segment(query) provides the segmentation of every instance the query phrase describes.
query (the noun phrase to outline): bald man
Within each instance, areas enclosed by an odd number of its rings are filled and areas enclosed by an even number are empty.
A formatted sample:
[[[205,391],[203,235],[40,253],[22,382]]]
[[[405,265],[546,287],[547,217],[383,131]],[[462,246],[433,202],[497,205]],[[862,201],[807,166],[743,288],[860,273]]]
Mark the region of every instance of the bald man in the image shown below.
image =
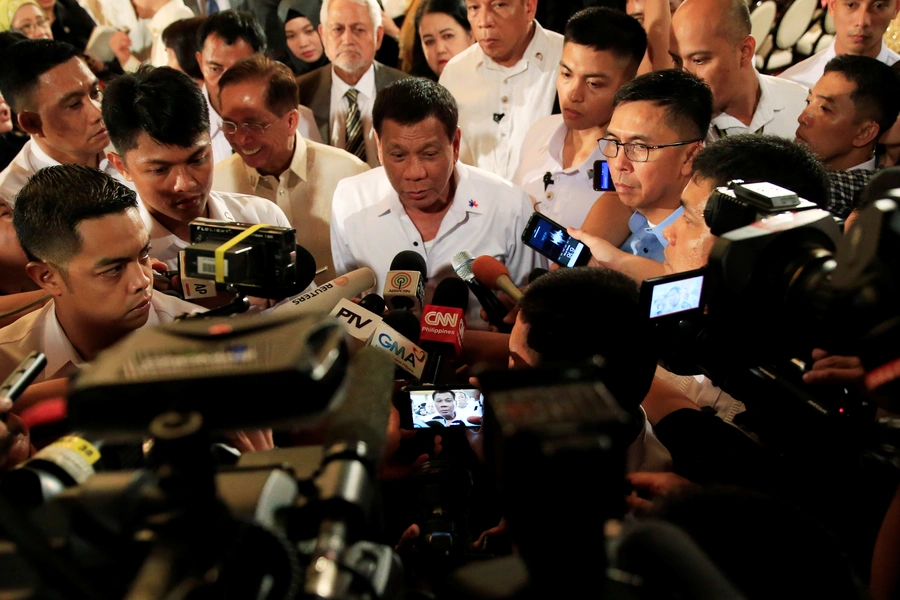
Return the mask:
[[[714,97],[713,117],[706,142],[712,142],[723,137],[746,133],[769,134],[794,140],[797,118],[804,109],[807,90],[797,83],[759,74],[754,65],[755,42],[751,35],[750,13],[744,0],[686,0],[676,11],[673,17],[673,29],[678,51],[684,69],[702,79],[710,86]]]

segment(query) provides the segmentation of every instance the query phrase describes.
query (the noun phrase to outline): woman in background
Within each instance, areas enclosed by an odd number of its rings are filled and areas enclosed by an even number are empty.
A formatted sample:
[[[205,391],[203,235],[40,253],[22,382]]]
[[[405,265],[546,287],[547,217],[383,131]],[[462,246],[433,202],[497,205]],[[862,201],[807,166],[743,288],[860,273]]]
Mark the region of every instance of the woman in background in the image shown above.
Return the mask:
[[[284,44],[272,43],[276,55],[272,57],[285,63],[299,76],[329,63],[324,51],[323,45],[318,31],[321,0],[282,0],[278,6],[278,17],[283,26]]]
[[[34,0],[0,0],[0,31],[15,31],[30,39],[52,39],[51,25],[40,5]]]
[[[436,80],[440,77],[445,65],[455,56],[471,46],[475,42],[467,17],[466,6],[462,0],[422,0],[415,15],[416,29],[427,69],[423,69],[414,58],[412,74],[424,76]]]

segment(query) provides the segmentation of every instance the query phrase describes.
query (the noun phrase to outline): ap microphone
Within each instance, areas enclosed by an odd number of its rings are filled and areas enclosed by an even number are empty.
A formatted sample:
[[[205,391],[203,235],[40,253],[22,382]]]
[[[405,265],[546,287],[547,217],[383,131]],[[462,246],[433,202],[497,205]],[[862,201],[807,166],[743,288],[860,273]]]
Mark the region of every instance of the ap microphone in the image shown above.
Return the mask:
[[[509,333],[513,327],[503,321],[509,310],[487,286],[477,280],[472,270],[475,258],[469,251],[461,251],[452,257],[451,264],[457,274],[466,284],[478,300],[487,314],[489,323],[497,327],[501,333]]]
[[[468,289],[465,283],[456,278],[448,277],[439,283],[432,298],[432,304],[426,305],[423,309],[420,345],[429,354],[420,381],[430,383],[436,383],[438,379],[445,379],[452,377],[452,373],[446,372],[451,361],[460,355],[465,327],[465,313],[468,308]]]
[[[395,256],[387,273],[383,292],[387,305],[393,309],[419,310],[424,304],[427,266],[424,258],[417,252],[405,250]]]
[[[491,256],[479,256],[472,264],[472,271],[476,279],[481,283],[495,290],[503,291],[518,303],[524,295],[515,285],[511,280],[509,271],[503,263]]]
[[[287,314],[292,313],[298,315],[322,313],[328,313],[334,309],[341,299],[351,299],[358,296],[375,285],[376,280],[374,272],[365,266],[329,281],[313,290],[289,298],[272,308],[268,310],[275,314]]]
[[[385,314],[381,323],[376,327],[368,345],[387,351],[391,356],[396,366],[404,372],[397,372],[396,379],[407,379],[407,373],[420,381],[428,353],[417,345],[420,338],[420,323],[412,312],[400,309],[395,309]]]

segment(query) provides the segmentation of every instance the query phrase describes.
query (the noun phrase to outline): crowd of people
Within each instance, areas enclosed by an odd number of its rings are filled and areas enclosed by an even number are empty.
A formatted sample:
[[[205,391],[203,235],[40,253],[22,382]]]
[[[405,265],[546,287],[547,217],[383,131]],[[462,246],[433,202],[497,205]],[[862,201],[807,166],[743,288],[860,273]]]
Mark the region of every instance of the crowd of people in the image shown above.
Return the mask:
[[[427,301],[444,278],[457,277],[452,260],[461,250],[498,259],[525,294],[506,318],[511,334],[493,332],[473,294],[467,307],[463,362],[531,368],[604,356],[609,390],[635,423],[626,459],[630,482],[644,495],[664,497],[703,485],[739,485],[802,504],[816,498],[814,491],[783,483],[791,477],[775,455],[733,424],[746,405],[702,376],[679,376],[664,369],[644,333],[648,315],[637,291],[642,281],[706,266],[716,238],[703,218],[709,195],[732,180],[775,183],[843,220],[860,207],[865,187],[878,171],[896,165],[900,156],[900,59],[881,39],[900,8],[900,0],[826,0],[836,31],[832,45],[774,77],[757,71],[749,8],[744,0],[608,0],[584,9],[534,0],[411,0],[400,12],[375,0],[282,0],[277,7],[213,0],[191,7],[182,0],[47,0],[0,0],[0,380],[35,349],[47,355],[47,366],[16,407],[1,402],[0,435],[28,438],[15,413],[63,390],[68,377],[133,331],[228,303],[233,296],[221,290],[201,299],[184,294],[182,264],[192,221],[201,218],[289,227],[316,261],[318,285],[361,267],[373,269],[379,294],[395,255],[408,250],[423,256]],[[802,595],[811,577],[822,582],[823,589],[867,590],[878,600],[900,593],[896,559],[887,558],[900,532],[887,525],[853,537],[854,572],[805,564],[794,589]],[[527,284],[534,270],[551,266],[521,235],[535,210],[559,223],[591,252],[588,267],[557,269]],[[417,427],[443,429],[482,414],[481,396],[439,391],[412,404]],[[814,350],[803,378],[809,385],[860,385],[863,374],[859,359]],[[697,284],[689,292],[673,287],[653,305],[657,315],[695,308],[701,296]],[[29,444],[6,445],[1,467],[10,469],[30,453]],[[900,499],[873,498],[874,521],[900,510]],[[595,191],[593,171],[606,161],[615,190]],[[267,450],[266,436],[241,439],[243,451]],[[824,508],[811,512],[841,536],[847,521],[829,522]],[[277,301],[251,298],[260,311]],[[875,555],[870,572],[857,568]],[[647,504],[635,495],[629,501],[639,509]],[[731,574],[742,582],[743,564]]]

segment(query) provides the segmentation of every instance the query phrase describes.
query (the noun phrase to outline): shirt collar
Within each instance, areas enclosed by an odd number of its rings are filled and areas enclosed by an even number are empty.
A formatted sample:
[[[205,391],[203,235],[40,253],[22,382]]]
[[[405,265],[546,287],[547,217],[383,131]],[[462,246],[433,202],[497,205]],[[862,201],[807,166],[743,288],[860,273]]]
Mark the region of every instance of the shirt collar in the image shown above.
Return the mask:
[[[745,125],[736,118],[724,112],[712,119],[711,127],[718,130],[725,130],[733,128],[740,128],[749,129],[751,133],[757,133],[775,118],[775,113],[784,109],[784,99],[777,96],[773,96],[769,82],[763,78],[759,72],[754,67],[754,72],[759,86],[760,96],[756,108],[749,125]]]
[[[55,302],[49,302],[43,332],[43,351],[47,359],[45,370],[48,379],[71,375],[76,369],[82,367],[85,363],[70,341],[58,320],[55,310]]]
[[[61,165],[61,163],[51,157],[36,143],[32,138],[30,141],[31,162],[35,172],[42,168]],[[97,169],[109,173],[110,165],[107,157],[107,153],[115,150],[111,145],[100,154],[100,158]]]
[[[874,171],[876,168],[876,158],[873,156],[870,160],[847,169],[848,171],[865,170],[869,170]]]
[[[302,181],[307,181],[308,174],[307,169],[307,144],[305,139],[297,132],[295,132],[295,142],[293,156],[290,164],[286,172],[281,174],[278,179],[285,176],[289,172],[293,172]],[[244,165],[251,187],[255,189],[259,181],[263,176],[254,168],[247,165],[242,161],[240,162]]]
[[[206,100],[208,107],[210,126],[210,139],[215,138],[218,134],[220,130],[220,124],[221,118],[211,103],[208,90],[205,84],[204,84],[201,89],[203,95]]]
[[[882,38],[881,49],[879,53],[876,58],[880,62],[887,64],[887,61],[890,56],[891,51],[886,44]]]
[[[667,242],[663,235],[664,230],[682,215],[683,211],[683,207],[679,206],[675,211],[658,224],[649,228],[649,223],[645,216],[636,210],[628,221],[629,228],[632,233],[646,232],[654,235],[663,246],[667,246]]]
[[[342,99],[346,92],[352,88],[356,89],[361,95],[370,100],[374,99],[376,92],[374,73],[374,62],[353,87],[348,84],[339,77],[332,66],[332,84],[334,92],[338,94]]]
[[[534,34],[525,51],[522,58],[513,67],[507,68],[517,72],[522,72],[529,63],[539,69],[543,68],[551,55],[551,45],[550,40],[545,31],[537,21],[533,19],[534,30]],[[502,70],[506,69],[489,57],[479,48],[482,58],[481,63],[487,68],[493,70]]]

